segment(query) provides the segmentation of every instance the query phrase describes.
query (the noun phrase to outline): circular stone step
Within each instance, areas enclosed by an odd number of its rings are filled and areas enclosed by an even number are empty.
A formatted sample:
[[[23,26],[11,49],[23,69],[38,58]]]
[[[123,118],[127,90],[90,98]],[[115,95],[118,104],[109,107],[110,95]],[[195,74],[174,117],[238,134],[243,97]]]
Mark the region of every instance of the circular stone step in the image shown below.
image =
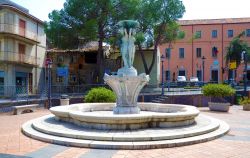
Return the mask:
[[[147,138],[147,134],[144,130],[138,130],[131,132],[123,133],[126,139],[121,135],[121,131],[116,131],[112,138],[112,139],[116,138],[118,140],[110,140],[109,141],[110,137],[106,137],[110,131],[103,131],[103,133],[95,136],[96,132],[92,133],[92,138],[89,134],[88,140],[85,134],[79,135],[81,132],[70,133],[75,134],[76,138],[72,138],[63,136],[58,136],[62,133],[68,133],[67,130],[60,129],[64,122],[60,122],[60,124],[54,124],[47,119],[52,118],[51,114],[43,117],[29,121],[22,126],[22,130],[24,134],[35,139],[47,142],[52,143],[69,146],[84,147],[94,148],[113,149],[140,149],[159,148],[180,146],[187,145],[204,142],[215,139],[223,135],[229,131],[229,126],[223,121],[202,115],[198,116],[197,125],[190,126],[190,130],[197,134],[188,133],[187,126],[186,130],[177,128],[172,128],[167,130],[179,130],[179,134],[172,132],[168,132],[169,137],[162,132],[163,129],[157,129],[161,132],[158,136],[155,129],[150,129],[151,135],[148,136],[152,140],[144,140],[144,138]],[[131,136],[129,141],[123,141],[129,139],[129,135],[134,132],[138,132],[138,135],[135,134],[137,141],[133,140]],[[58,131],[51,130],[47,130],[47,133],[41,132],[44,127],[47,127],[52,129],[56,129]],[[181,136],[180,132],[187,132],[187,137]],[[201,121],[200,128],[195,128]],[[215,127],[215,125],[213,122],[216,122],[219,126]],[[60,131],[59,134],[55,135],[57,133],[49,133],[52,132],[57,132]],[[100,139],[104,138],[102,141],[94,139]],[[35,128],[41,128],[40,131]],[[201,130],[199,129],[203,129],[208,128],[205,130]],[[76,128],[71,130],[77,130]],[[212,129],[212,124],[214,124],[213,127]],[[203,122],[207,119],[207,121]],[[43,122],[44,124],[40,123]],[[177,137],[178,139],[174,138]],[[200,130],[200,133],[198,132]],[[107,138],[107,140],[104,139]]]
[[[192,125],[180,127],[172,128],[154,128],[134,130],[104,130],[86,129],[70,123],[56,120],[53,115],[49,115],[42,117],[33,121],[32,126],[35,129],[41,132],[52,135],[71,138],[81,139],[94,140],[98,140],[103,141],[101,140],[114,141],[126,141],[124,142],[133,141],[144,141],[159,140],[163,140],[178,139],[188,137],[195,136],[211,132],[219,128],[219,123],[215,119],[201,115],[196,118],[196,123]]]

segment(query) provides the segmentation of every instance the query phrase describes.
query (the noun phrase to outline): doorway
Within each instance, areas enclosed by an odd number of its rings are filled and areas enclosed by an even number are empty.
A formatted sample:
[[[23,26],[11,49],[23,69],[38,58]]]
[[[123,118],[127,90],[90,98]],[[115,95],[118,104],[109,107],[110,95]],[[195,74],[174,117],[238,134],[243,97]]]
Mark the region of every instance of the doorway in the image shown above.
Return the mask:
[[[218,83],[218,70],[212,70],[211,73],[211,81],[215,83]]]
[[[28,91],[27,86],[27,73],[21,72],[16,72],[16,93],[19,94],[27,94],[27,89]]]
[[[25,58],[25,45],[24,44],[20,44],[19,42],[18,46],[18,50],[19,60],[20,62],[24,62]]]
[[[26,22],[24,20],[20,19],[19,20],[19,35],[24,36],[25,36]]]

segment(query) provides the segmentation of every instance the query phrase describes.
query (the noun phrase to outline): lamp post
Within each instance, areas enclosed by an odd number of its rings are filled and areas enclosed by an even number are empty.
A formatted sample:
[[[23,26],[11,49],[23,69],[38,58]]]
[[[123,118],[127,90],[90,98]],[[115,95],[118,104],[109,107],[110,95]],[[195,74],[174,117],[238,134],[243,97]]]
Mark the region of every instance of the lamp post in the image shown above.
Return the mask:
[[[50,61],[46,64],[48,64],[48,109],[52,106],[51,99],[51,75],[52,61]]]
[[[162,75],[162,81],[161,86],[162,84],[162,90],[161,95],[164,95],[164,65],[163,65],[165,58],[163,54],[162,54],[160,58],[161,58],[161,62],[162,68],[161,67]]]
[[[242,51],[242,54],[245,66],[244,68],[244,72],[243,76],[244,80],[244,95],[247,96],[247,55],[246,51]]]
[[[203,85],[204,85],[205,77],[204,79],[205,74],[204,70],[205,72],[205,60],[206,58],[204,56],[200,59],[202,59],[202,74],[203,78],[202,76]]]

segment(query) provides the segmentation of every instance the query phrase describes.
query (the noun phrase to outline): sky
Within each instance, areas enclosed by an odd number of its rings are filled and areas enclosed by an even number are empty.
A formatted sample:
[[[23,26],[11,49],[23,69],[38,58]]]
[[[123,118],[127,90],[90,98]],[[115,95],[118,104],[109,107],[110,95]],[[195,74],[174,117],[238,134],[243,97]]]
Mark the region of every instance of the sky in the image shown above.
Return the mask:
[[[233,18],[250,17],[250,0],[182,0],[184,5],[186,9],[186,11],[182,19],[186,20],[197,19],[208,19],[229,18]],[[29,9],[30,14],[31,14],[40,19],[43,21],[49,21],[48,14],[53,10],[59,10],[63,8],[63,4],[66,0],[11,0],[14,2],[28,9]]]

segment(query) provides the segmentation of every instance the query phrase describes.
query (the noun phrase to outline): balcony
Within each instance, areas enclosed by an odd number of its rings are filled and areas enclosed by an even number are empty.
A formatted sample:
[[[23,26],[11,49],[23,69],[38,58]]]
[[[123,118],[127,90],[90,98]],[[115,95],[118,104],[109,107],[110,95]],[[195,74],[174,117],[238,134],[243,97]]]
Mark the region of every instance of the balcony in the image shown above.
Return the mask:
[[[38,66],[38,65],[40,61],[40,59],[33,56],[28,55],[24,54],[17,53],[8,51],[1,51],[0,54],[0,60],[1,62],[5,62],[21,64],[36,66]]]
[[[29,31],[26,27],[26,29],[21,28],[17,25],[2,23],[0,23],[0,34],[7,34],[20,40],[23,40],[27,42],[34,43],[39,43],[36,33],[37,32]]]

